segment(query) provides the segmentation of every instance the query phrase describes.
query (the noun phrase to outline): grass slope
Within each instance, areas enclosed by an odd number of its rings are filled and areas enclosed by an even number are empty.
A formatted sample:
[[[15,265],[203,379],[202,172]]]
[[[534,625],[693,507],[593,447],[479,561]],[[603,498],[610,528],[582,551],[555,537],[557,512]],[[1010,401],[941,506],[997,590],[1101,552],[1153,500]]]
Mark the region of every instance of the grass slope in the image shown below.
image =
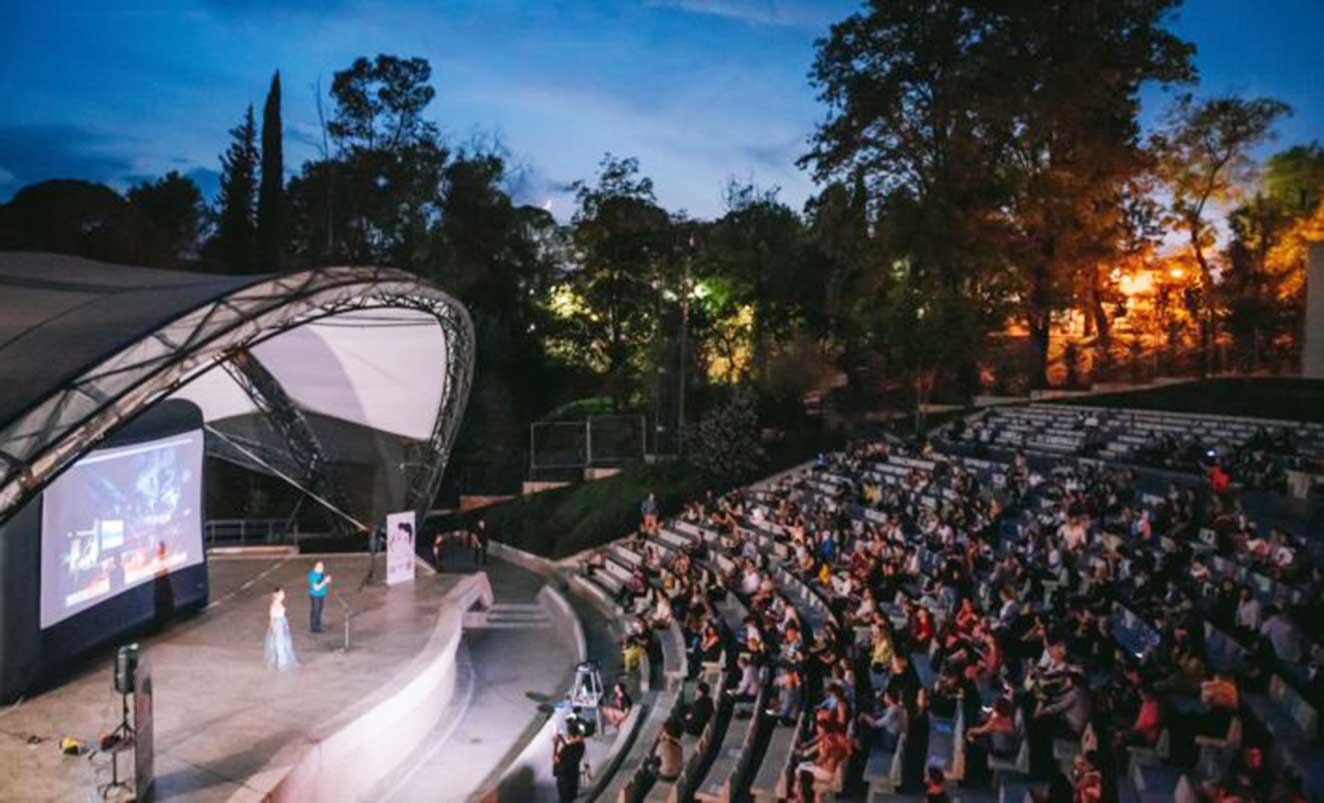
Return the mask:
[[[655,465],[631,464],[615,476],[521,497],[505,503],[429,521],[425,539],[431,539],[432,533],[470,527],[481,517],[494,539],[542,556],[558,559],[623,536],[639,526],[640,504],[650,490],[654,493],[664,514],[672,514],[707,487],[685,463],[672,462]]]

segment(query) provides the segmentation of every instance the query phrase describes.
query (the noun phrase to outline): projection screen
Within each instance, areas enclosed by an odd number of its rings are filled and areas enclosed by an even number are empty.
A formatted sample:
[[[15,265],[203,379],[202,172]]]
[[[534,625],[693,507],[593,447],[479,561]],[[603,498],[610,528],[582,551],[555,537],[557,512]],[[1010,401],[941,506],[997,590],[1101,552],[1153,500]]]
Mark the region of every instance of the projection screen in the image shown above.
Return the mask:
[[[82,458],[44,490],[42,510],[40,624],[43,630],[126,590],[203,561],[201,498],[204,437],[201,429],[151,441],[95,451]]]

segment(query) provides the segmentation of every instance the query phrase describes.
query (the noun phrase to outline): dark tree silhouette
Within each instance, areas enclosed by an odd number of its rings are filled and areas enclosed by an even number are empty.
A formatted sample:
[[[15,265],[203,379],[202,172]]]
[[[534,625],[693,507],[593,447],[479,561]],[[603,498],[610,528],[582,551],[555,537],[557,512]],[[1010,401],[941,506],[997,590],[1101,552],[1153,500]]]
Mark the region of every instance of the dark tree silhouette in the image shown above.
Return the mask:
[[[196,258],[206,216],[206,207],[201,191],[193,180],[171,170],[163,177],[153,182],[143,182],[130,189],[127,196],[128,202],[143,214],[160,233],[167,251],[169,263],[176,266]]]
[[[281,91],[280,74],[278,70],[273,76],[264,107],[262,130],[261,177],[258,198],[256,234],[259,266],[262,271],[278,272],[282,267],[284,239],[284,190],[282,145],[283,133],[281,114]]]
[[[219,259],[229,271],[236,273],[251,273],[257,270],[255,206],[257,187],[258,155],[253,109],[250,105],[241,124],[230,131],[231,143],[221,158],[222,171],[217,214],[218,229],[215,245]]]
[[[75,255],[106,262],[163,267],[172,267],[173,261],[166,237],[143,212],[105,185],[68,179],[48,181],[28,186],[19,191],[8,204],[0,204],[0,250],[46,251]]]

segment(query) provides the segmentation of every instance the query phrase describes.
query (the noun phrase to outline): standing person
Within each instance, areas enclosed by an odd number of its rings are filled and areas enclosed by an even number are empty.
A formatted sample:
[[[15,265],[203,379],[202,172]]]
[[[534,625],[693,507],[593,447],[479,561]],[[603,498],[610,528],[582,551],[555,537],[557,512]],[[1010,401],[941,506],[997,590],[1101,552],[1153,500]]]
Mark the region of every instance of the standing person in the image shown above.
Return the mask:
[[[656,533],[658,526],[658,510],[654,493],[650,491],[647,496],[641,504],[641,513],[643,521],[643,529],[645,533],[650,534]]]
[[[582,734],[578,727],[569,727],[564,737],[558,733],[554,740],[553,763],[553,772],[557,784],[559,803],[571,803],[579,795],[580,769],[585,753],[585,746]]]
[[[325,568],[322,561],[317,561],[308,576],[309,594],[311,604],[310,613],[310,629],[313,634],[322,633],[322,616],[325,599],[332,580],[331,576],[325,573]]]
[[[475,529],[471,535],[471,543],[473,560],[475,564],[485,566],[487,563],[487,557],[489,538],[485,525],[485,520],[479,520]]]
[[[293,651],[291,634],[284,606],[285,594],[283,588],[277,587],[273,591],[269,608],[269,624],[266,634],[264,648],[266,665],[271,669],[279,671],[292,670],[299,665]]]

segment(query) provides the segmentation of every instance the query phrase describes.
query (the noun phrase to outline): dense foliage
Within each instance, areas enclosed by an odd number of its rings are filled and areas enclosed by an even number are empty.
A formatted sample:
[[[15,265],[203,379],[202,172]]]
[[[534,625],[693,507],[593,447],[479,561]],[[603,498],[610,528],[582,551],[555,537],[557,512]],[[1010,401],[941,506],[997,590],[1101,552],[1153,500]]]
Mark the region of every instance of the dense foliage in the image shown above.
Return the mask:
[[[473,314],[478,337],[477,382],[449,476],[453,490],[512,491],[529,465],[529,424],[585,407],[646,415],[650,451],[688,452],[701,474],[743,476],[754,470],[763,429],[791,439],[825,419],[1044,386],[1181,371],[1284,364],[1297,351],[1307,240],[1324,232],[1324,151],[1317,145],[1292,148],[1257,165],[1250,157],[1288,108],[1274,99],[1195,98],[1192,48],[1167,27],[1180,0],[892,0],[867,3],[819,39],[810,77],[827,111],[800,162],[820,183],[802,211],[785,204],[776,189],[728,181],[723,214],[697,221],[660,205],[645,164],[608,153],[594,175],[573,183],[574,212],[561,220],[517,191],[518,171],[496,139],[449,140],[432,114],[437,91],[428,61],[385,54],[358,59],[335,75],[315,108],[322,125],[317,157],[285,172],[280,74],[273,75],[259,125],[249,106],[220,156],[221,193],[209,210],[191,181],[174,173],[119,194],[101,185],[58,180],[24,188],[0,208],[0,247],[64,251],[113,262],[239,273],[289,271],[330,264],[395,266],[422,275],[458,296]],[[1142,137],[1139,92],[1148,85],[1183,87],[1162,127]]]

